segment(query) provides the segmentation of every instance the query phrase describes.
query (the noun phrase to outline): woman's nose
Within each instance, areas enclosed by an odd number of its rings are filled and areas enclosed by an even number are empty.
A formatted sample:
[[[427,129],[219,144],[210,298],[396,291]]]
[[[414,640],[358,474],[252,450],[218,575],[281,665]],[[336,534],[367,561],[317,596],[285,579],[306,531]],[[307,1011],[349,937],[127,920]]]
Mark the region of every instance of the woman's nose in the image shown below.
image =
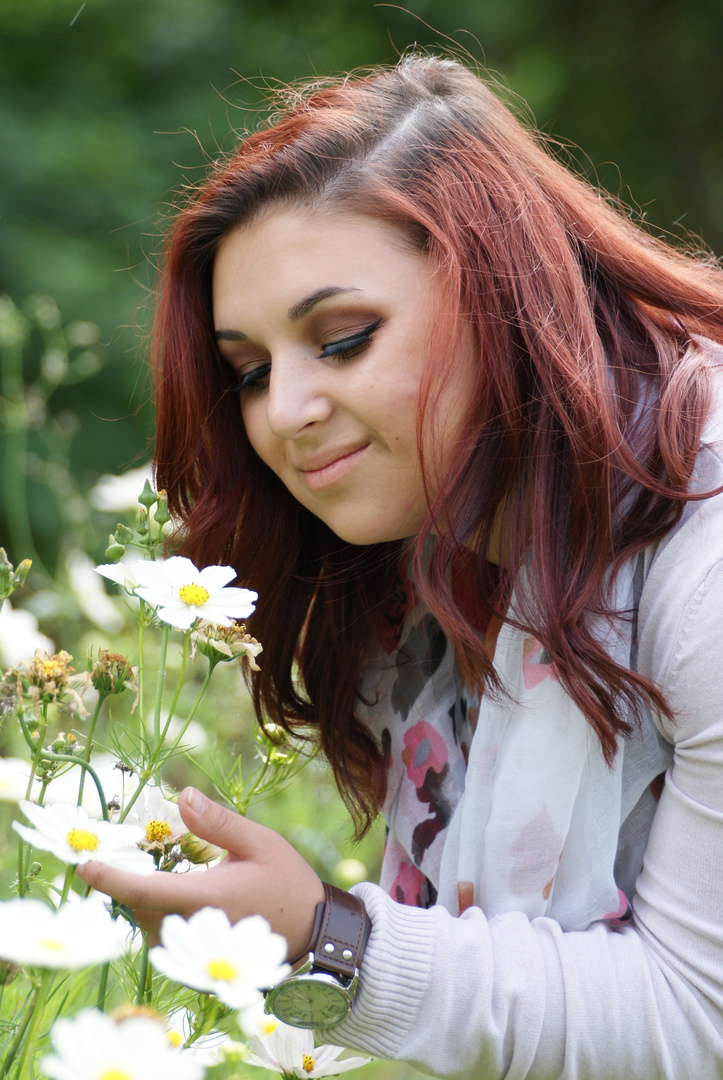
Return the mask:
[[[326,420],[332,411],[332,404],[324,376],[328,374],[315,365],[313,359],[304,357],[274,358],[271,367],[267,403],[267,416],[270,429],[278,437],[286,439],[296,438],[310,425]]]

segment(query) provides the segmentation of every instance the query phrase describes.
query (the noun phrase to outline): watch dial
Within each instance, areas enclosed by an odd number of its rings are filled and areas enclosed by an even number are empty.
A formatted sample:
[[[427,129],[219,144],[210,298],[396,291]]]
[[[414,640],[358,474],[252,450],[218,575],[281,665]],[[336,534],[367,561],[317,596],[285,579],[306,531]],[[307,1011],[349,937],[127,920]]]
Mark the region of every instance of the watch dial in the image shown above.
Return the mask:
[[[349,996],[336,982],[323,982],[317,979],[292,979],[279,987],[274,995],[272,1007],[274,1014],[284,1022],[294,1026],[308,1028],[324,1028],[334,1026],[346,1017],[351,1007]]]

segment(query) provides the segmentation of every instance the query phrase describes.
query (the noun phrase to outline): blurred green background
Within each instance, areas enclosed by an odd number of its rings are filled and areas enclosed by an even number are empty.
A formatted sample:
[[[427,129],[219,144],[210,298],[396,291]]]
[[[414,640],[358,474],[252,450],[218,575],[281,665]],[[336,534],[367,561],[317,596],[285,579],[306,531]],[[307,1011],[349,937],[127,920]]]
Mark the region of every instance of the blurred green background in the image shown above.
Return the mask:
[[[127,512],[111,512],[89,502],[88,494],[102,473],[119,473],[147,462],[153,423],[145,368],[153,269],[171,204],[182,186],[199,181],[218,150],[232,147],[236,132],[256,123],[263,86],[388,62],[412,45],[468,56],[525,102],[539,127],[561,141],[582,170],[645,217],[655,230],[681,238],[696,235],[712,250],[723,254],[723,0],[591,0],[409,0],[402,6],[354,0],[0,0],[0,397],[2,429],[0,540],[14,561],[34,557],[28,590],[18,598],[56,643],[81,655],[100,627],[119,633],[102,602],[88,556],[102,562],[108,534]],[[285,797],[265,804],[266,823],[282,828],[326,876],[338,876],[347,848],[345,819],[324,775],[313,769]],[[248,704],[228,686],[216,710],[229,763],[249,733]],[[382,833],[379,828],[355,854],[376,875]],[[409,1070],[380,1067],[375,1077],[405,1079]],[[6,724],[3,753],[16,749]],[[0,813],[0,837],[11,818]]]
[[[70,471],[81,494],[105,471],[119,472],[145,460],[153,423],[146,380],[144,338],[150,315],[148,289],[168,207],[180,185],[201,179],[210,157],[233,143],[233,132],[257,121],[245,109],[259,99],[260,84],[333,73],[393,59],[409,45],[466,51],[527,102],[540,128],[579,148],[579,164],[665,232],[697,234],[716,251],[723,251],[723,0],[621,0],[584,4],[567,0],[411,0],[400,6],[361,0],[39,0],[0,0],[0,289],[20,305],[36,294],[54,296],[66,320],[91,321],[101,329],[82,380],[60,380],[50,403],[50,418],[60,416]],[[30,518],[36,544],[52,568],[62,530],[53,484],[34,459],[49,455],[41,442],[47,416],[40,416],[30,437]],[[26,375],[32,378],[40,361],[38,347],[25,350]],[[14,497],[12,478],[2,504]]]

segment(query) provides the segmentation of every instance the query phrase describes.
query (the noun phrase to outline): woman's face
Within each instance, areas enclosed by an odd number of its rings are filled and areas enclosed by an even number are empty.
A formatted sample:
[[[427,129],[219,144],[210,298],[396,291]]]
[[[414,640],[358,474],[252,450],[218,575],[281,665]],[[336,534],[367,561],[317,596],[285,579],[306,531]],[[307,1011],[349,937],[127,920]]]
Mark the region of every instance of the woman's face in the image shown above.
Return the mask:
[[[425,257],[405,248],[398,230],[380,221],[350,214],[278,210],[227,235],[217,252],[213,278],[214,320],[220,353],[238,373],[242,421],[254,450],[300,502],[348,543],[367,544],[410,537],[418,531],[427,513],[415,428],[418,393],[426,358],[432,316],[437,309],[438,290]],[[449,376],[441,393],[430,406],[424,454],[429,450],[432,475],[449,464],[473,382],[474,360],[471,345],[448,366]]]

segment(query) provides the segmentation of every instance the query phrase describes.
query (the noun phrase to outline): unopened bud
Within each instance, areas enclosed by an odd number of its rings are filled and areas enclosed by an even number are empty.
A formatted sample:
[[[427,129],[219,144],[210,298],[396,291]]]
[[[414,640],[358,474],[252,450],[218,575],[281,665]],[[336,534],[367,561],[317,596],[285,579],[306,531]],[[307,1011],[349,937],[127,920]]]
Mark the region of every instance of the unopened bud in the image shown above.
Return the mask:
[[[142,493],[138,496],[138,502],[149,511],[155,504],[158,500],[158,496],[152,488],[148,479],[146,479]]]
[[[114,538],[117,543],[120,544],[126,545],[132,541],[134,536],[133,530],[121,523],[118,523],[114,534]]]
[[[13,580],[16,587],[21,587],[25,582],[32,565],[32,560],[28,559],[23,559],[18,566],[15,572]]]
[[[51,750],[55,753],[61,754],[66,748],[65,737],[63,733],[59,733],[55,740],[51,743]]]
[[[138,512],[136,522],[136,531],[141,536],[147,536],[149,527],[148,524],[148,514],[145,508],[141,508]]]
[[[109,537],[109,544],[105,552],[105,558],[112,562],[118,562],[126,554],[126,549],[123,545],[118,543],[112,533]]]
[[[34,878],[38,876],[42,870],[42,864],[37,861],[33,861],[30,865],[28,869],[27,876],[30,878]]]
[[[168,501],[167,492],[162,489],[158,495],[158,505],[154,515],[154,519],[157,525],[161,527],[170,521],[170,514],[168,508]]]

